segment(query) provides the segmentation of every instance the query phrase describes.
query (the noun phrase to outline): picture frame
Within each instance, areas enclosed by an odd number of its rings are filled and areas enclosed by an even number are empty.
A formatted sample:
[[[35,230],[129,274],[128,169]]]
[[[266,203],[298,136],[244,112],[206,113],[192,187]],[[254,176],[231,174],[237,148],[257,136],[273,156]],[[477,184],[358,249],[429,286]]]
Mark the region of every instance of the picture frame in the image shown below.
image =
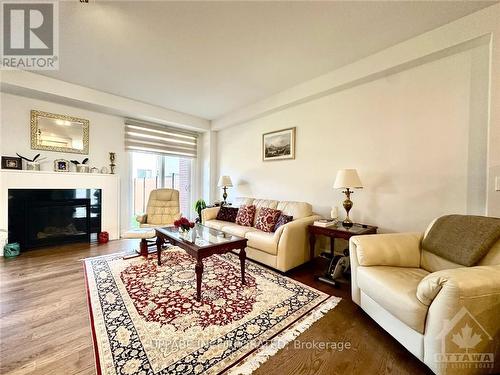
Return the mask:
[[[2,156],[1,161],[1,168],[3,169],[18,170],[22,170],[22,159],[19,157]]]
[[[57,159],[55,160],[54,161],[54,171],[59,172],[69,172],[70,168],[70,163],[68,160],[62,159]]]
[[[295,159],[296,130],[296,126],[291,128],[283,129],[262,134],[262,161],[273,161],[282,160]]]

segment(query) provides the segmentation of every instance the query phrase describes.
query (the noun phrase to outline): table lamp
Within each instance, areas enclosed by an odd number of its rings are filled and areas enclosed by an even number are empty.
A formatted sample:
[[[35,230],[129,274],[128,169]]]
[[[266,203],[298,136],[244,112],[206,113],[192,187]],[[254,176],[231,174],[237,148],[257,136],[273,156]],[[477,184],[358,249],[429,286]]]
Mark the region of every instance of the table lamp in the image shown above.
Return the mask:
[[[223,204],[226,204],[227,192],[227,188],[229,187],[233,187],[233,185],[230,177],[228,176],[221,176],[218,182],[218,187],[222,187],[223,189]]]
[[[356,170],[357,169],[344,169],[338,171],[336,177],[335,182],[333,187],[336,189],[346,189],[342,192],[346,195],[346,200],[344,200],[343,205],[345,209],[347,214],[345,219],[342,223],[343,227],[347,229],[351,228],[353,224],[349,217],[349,212],[353,205],[353,203],[350,199],[350,195],[354,192],[349,189],[358,188],[362,188],[363,186]]]

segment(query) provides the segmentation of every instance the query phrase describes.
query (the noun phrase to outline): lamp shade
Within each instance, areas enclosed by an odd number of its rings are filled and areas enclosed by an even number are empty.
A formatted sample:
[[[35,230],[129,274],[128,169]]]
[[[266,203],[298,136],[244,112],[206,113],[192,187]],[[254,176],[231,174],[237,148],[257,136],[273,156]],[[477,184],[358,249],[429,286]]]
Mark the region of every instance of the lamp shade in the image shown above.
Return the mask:
[[[345,188],[362,188],[363,186],[356,169],[344,169],[338,171],[336,177],[335,182],[333,187],[336,189]]]
[[[218,187],[232,187],[233,185],[230,176],[221,176],[219,179],[218,183]]]

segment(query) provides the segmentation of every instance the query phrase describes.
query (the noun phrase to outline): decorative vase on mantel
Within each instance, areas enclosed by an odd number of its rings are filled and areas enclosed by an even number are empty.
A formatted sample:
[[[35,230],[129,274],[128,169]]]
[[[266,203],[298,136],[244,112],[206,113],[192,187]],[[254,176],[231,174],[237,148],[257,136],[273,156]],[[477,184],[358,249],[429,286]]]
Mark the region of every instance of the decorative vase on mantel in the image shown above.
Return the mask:
[[[26,170],[39,171],[40,171],[40,163],[36,162],[26,162]]]
[[[110,174],[115,174],[115,170],[116,164],[115,165],[116,156],[115,152],[109,152],[110,164]]]

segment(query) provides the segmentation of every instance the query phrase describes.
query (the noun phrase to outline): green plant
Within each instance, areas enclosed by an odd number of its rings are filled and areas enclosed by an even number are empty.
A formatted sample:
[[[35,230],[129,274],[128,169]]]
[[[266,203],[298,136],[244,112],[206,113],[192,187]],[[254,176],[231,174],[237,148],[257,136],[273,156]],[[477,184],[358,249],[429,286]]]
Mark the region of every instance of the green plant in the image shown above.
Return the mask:
[[[202,210],[206,208],[206,203],[203,199],[199,199],[195,202],[194,207],[195,211],[197,212],[198,216],[197,222],[201,222],[201,214]]]

